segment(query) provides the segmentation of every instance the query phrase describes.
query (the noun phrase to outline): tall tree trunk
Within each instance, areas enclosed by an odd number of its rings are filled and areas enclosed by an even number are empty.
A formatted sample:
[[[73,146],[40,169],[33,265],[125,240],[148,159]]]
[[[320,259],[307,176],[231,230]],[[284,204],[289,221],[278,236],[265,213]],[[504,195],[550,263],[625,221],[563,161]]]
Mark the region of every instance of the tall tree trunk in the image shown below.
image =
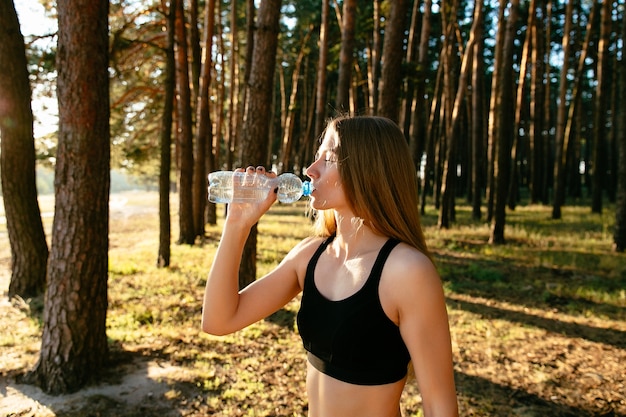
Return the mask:
[[[352,73],[354,45],[355,43],[355,28],[357,0],[344,0],[343,5],[343,13],[341,29],[341,42],[338,79],[337,93],[335,106],[338,111],[344,112],[350,109],[350,93]]]
[[[527,74],[529,69],[532,43],[532,29],[535,13],[529,12],[527,19],[527,28],[521,54],[520,72],[518,79],[516,99],[514,114],[514,124],[512,132],[513,138],[513,143],[511,149],[511,158],[512,166],[508,194],[508,207],[513,211],[518,203],[519,184],[522,179],[520,171],[521,164],[524,156],[520,157],[519,155],[527,134],[520,138],[520,131],[523,123],[524,113],[528,105],[525,94],[527,82]],[[535,0],[530,0],[529,11],[535,11]],[[518,165],[518,158],[521,163]]]
[[[411,21],[408,34],[408,39],[406,57],[406,66],[411,68],[404,77],[404,91],[400,113],[400,125],[409,144],[411,143],[412,115],[412,109],[414,100],[415,82],[415,77],[414,70],[416,53],[418,49],[419,37],[418,35],[420,12],[419,13],[420,1],[414,1],[411,16]],[[416,167],[420,166],[416,164]]]
[[[11,277],[8,294],[9,298],[19,296],[25,299],[43,294],[45,287],[48,249],[37,198],[35,162],[35,149],[33,135],[33,115],[31,105],[31,94],[23,36],[20,31],[18,19],[12,0],[0,0],[0,80],[0,160],[1,179],[7,229],[11,248]]]
[[[552,55],[551,40],[552,4],[552,0],[547,0],[545,15],[545,31],[543,40],[545,45],[543,59],[544,71],[543,108],[542,112],[543,116],[543,128],[541,132],[541,137],[542,153],[543,157],[542,162],[542,171],[543,173],[541,190],[542,202],[547,205],[549,201],[549,186],[551,181],[550,170],[552,166],[551,145],[552,140],[551,129],[546,127],[553,126],[553,122],[551,112],[552,94],[551,90],[552,68],[550,61]]]
[[[313,31],[311,26],[302,41],[299,52],[292,70],[291,85],[291,91],[287,107],[285,110],[286,116],[283,133],[281,154],[282,152],[281,171],[292,171],[292,163],[293,135],[295,120],[294,121],[297,105],[296,100],[297,98],[301,66],[308,49],[308,43]]]
[[[483,7],[481,2],[475,2],[474,7],[474,18],[468,41],[463,54],[458,85],[454,99],[450,122],[446,132],[448,148],[444,164],[442,186],[442,202],[439,216],[438,227],[447,229],[450,225],[451,217],[454,205],[454,195],[456,176],[457,147],[461,117],[461,111],[469,82],[472,64],[473,52],[474,46],[481,32],[479,28],[481,24]]]
[[[167,16],[167,39],[164,90],[165,88],[164,106],[161,124],[160,141],[159,197],[159,245],[157,267],[166,267],[170,265],[171,245],[171,215],[170,208],[171,158],[172,127],[174,106],[175,82],[175,64],[174,47],[176,4],[177,0],[170,0],[169,8]]]
[[[102,371],[107,359],[108,349],[106,333],[110,171],[108,15],[109,5],[107,0],[59,0],[57,4],[58,20],[57,90],[59,115],[59,136],[55,175],[55,213],[48,270],[41,351],[38,363],[30,376],[45,392],[55,394],[65,393],[81,388],[87,380]]]
[[[281,0],[265,0],[261,4],[258,14],[250,74],[250,79],[247,87],[249,91],[248,96],[246,121],[244,127],[243,166],[258,165],[260,161],[265,161],[269,152],[268,146],[269,116],[271,112],[273,84],[275,69]],[[257,229],[255,225],[251,231],[244,248],[239,275],[239,284],[242,288],[255,280],[256,276],[256,257]]]
[[[319,45],[319,57],[318,61],[317,72],[315,115],[315,138],[320,137],[323,131],[327,112],[326,109],[326,76],[329,46],[328,41],[329,19],[329,0],[322,0],[322,6]]]
[[[613,242],[613,249],[617,252],[624,252],[626,249],[626,68],[626,59],[624,55],[626,52],[626,47],[623,42],[626,42],[626,22],[624,18],[624,13],[622,10],[621,54],[621,65],[618,66],[618,77],[617,75],[619,90],[618,99],[621,104],[618,107],[619,114],[617,114],[616,138],[618,153],[618,170],[615,219]]]
[[[372,115],[377,114],[378,108],[378,88],[380,77],[380,65],[382,45],[381,42],[381,26],[380,28],[381,15],[380,11],[381,7],[381,0],[373,0],[373,14],[372,19],[373,23],[371,47],[369,48],[368,77],[368,114]]]
[[[562,162],[566,157],[563,147],[565,127],[566,123],[567,111],[568,78],[570,57],[572,53],[571,36],[574,4],[574,0],[569,0],[567,3],[562,42],[563,58],[561,71],[559,101],[557,112],[555,143],[555,159],[553,179],[553,200],[552,219],[561,219],[561,207],[563,203],[564,195],[563,189],[565,181],[564,176],[564,172],[565,163]]]
[[[383,59],[381,83],[378,90],[380,95],[379,102],[378,114],[399,123],[400,95],[403,78],[402,62],[404,57],[403,48],[405,36],[406,20],[408,9],[408,0],[393,0],[390,6],[390,16],[386,23],[383,50]]]
[[[207,166],[207,162],[212,162],[214,159],[205,157],[212,154],[212,144],[213,140],[211,118],[209,109],[210,101],[211,75],[212,67],[213,34],[215,26],[215,0],[209,0],[205,7],[205,17],[202,66],[200,76],[200,90],[198,95],[197,114],[197,122],[193,171],[193,214],[194,236],[204,239],[205,229],[205,211],[207,203],[207,173],[215,170],[213,165]]]
[[[505,20],[506,1],[502,1],[499,6],[498,27],[496,35],[495,56],[495,62],[491,82],[491,90],[488,123],[487,165],[486,191],[487,221],[492,222],[494,213],[495,191],[496,187],[495,180],[495,168],[496,164],[498,120],[497,114],[500,96],[499,94],[501,70],[502,53],[504,42]],[[505,71],[509,71],[508,67]]]
[[[501,62],[496,62],[498,69],[498,100],[497,157],[494,175],[496,189],[494,201],[494,214],[490,239],[491,244],[500,244],[505,242],[504,234],[506,210],[507,194],[509,184],[511,147],[509,140],[512,135],[512,127],[509,121],[513,119],[513,90],[513,77],[510,70],[513,66],[513,49],[519,11],[519,0],[511,1],[502,50]]]
[[[481,11],[478,17],[479,20],[474,22],[476,29],[475,35],[476,40],[473,47],[472,90],[472,94],[471,99],[473,111],[471,113],[471,150],[472,170],[471,174],[472,198],[472,218],[478,221],[481,217],[481,203],[482,189],[484,178],[484,157],[483,159],[485,131],[484,114],[482,110],[485,108],[484,99],[484,24],[483,10]],[[478,3],[477,7],[484,7],[482,3]]]
[[[537,16],[542,10],[542,0],[538,0],[538,4],[535,9],[531,9],[529,12],[533,17],[532,23],[530,27],[532,43],[531,68],[530,101],[529,129],[528,127],[530,156],[529,155],[530,177],[529,183],[530,193],[530,200],[531,204],[536,204],[542,200],[542,179],[546,173],[542,171],[542,162],[544,158],[542,151],[543,113],[543,96],[544,92],[543,77],[543,69],[545,64],[543,57],[543,20],[538,19]],[[545,14],[541,12],[541,17]]]
[[[593,154],[592,159],[592,199],[591,208],[593,213],[602,213],[602,197],[603,191],[607,157],[605,149],[606,115],[607,105],[609,98],[610,73],[609,72],[609,48],[611,33],[611,24],[612,2],[607,0],[602,3],[601,15],[600,36],[598,47],[598,52],[596,74],[596,90],[594,100]]]
[[[176,74],[178,95],[177,100],[177,112],[178,130],[177,135],[179,154],[179,230],[179,236],[178,243],[194,245],[195,237],[193,210],[193,168],[194,164],[191,104],[191,95],[189,74],[187,38],[186,34],[183,1],[177,2],[176,21]]]
[[[414,162],[416,167],[420,166],[422,162],[422,156],[427,145],[427,125],[429,118],[428,110],[429,108],[427,99],[425,97],[425,89],[426,70],[428,63],[429,41],[431,28],[432,4],[432,0],[425,0],[421,26],[420,41],[416,65],[415,84],[415,98],[413,124],[410,146]]]

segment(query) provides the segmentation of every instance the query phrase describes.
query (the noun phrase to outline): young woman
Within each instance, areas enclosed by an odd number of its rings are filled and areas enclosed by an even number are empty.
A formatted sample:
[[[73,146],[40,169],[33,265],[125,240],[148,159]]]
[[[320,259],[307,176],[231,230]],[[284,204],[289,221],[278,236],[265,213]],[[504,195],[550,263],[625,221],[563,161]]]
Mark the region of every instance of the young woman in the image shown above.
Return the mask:
[[[273,192],[262,203],[230,204],[217,252],[207,281],[203,306],[202,329],[207,333],[222,335],[237,331],[272,314],[303,291],[301,306],[297,318],[298,328],[308,355],[307,390],[310,417],[400,417],[400,397],[407,379],[407,368],[411,361],[422,398],[424,416],[458,416],[448,319],[441,282],[427,249],[419,220],[416,171],[404,136],[396,124],[382,117],[342,117],[330,120],[314,162],[305,170],[314,187],[310,202],[316,213],[315,236],[304,240],[291,250],[275,270],[238,292],[238,271],[244,245],[250,229],[277,199]],[[262,167],[245,169],[253,183],[255,176],[275,177]]]

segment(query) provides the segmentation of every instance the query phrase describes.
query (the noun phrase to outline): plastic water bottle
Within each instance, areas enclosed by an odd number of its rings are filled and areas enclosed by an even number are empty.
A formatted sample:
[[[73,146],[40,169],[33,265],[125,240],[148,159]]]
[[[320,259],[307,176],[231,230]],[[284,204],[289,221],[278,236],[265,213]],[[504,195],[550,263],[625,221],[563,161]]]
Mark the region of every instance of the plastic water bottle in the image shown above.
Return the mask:
[[[296,175],[289,173],[284,173],[275,178],[269,178],[265,175],[247,174],[244,172],[222,171],[209,173],[208,179],[209,183],[208,196],[209,201],[216,203],[250,203],[264,200],[270,191],[272,191],[278,187],[277,200],[283,203],[292,203],[298,201],[301,197],[310,195],[312,187],[309,181],[302,182]],[[235,181],[236,187],[236,191],[234,191],[233,181]]]

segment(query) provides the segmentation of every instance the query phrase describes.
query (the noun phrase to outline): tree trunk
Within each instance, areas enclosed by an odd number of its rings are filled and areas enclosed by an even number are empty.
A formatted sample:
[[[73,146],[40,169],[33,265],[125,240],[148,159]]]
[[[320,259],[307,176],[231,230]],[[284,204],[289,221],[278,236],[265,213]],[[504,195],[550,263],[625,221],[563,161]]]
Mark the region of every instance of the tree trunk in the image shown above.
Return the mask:
[[[611,24],[612,2],[607,0],[602,2],[600,32],[600,37],[598,45],[598,52],[596,74],[596,91],[594,99],[593,153],[592,160],[592,204],[591,208],[593,213],[602,213],[602,197],[604,186],[604,179],[606,175],[607,156],[605,150],[606,115],[609,92],[610,73],[609,72],[609,48],[611,33]]]
[[[193,215],[194,235],[204,240],[205,228],[205,211],[207,203],[207,172],[213,171],[215,167],[206,165],[207,161],[211,162],[212,158],[206,158],[207,154],[212,154],[212,144],[213,140],[211,118],[209,108],[212,64],[213,34],[215,23],[215,0],[209,0],[205,7],[205,21],[202,65],[200,75],[200,90],[198,95],[197,114],[197,122],[193,171]]]
[[[475,21],[476,28],[475,36],[476,40],[473,47],[472,92],[471,100],[473,110],[471,114],[471,143],[471,159],[472,163],[471,182],[472,189],[471,193],[472,197],[472,218],[478,221],[481,217],[481,205],[482,187],[484,179],[484,160],[483,156],[484,150],[484,112],[481,110],[485,107],[484,102],[484,25],[483,10],[479,15],[479,21]],[[478,7],[484,7],[481,2]]]
[[[308,43],[313,31],[313,27],[310,27],[302,40],[299,52],[292,70],[291,85],[291,93],[285,111],[286,115],[283,133],[281,153],[282,153],[281,167],[281,171],[286,171],[291,172],[293,164],[292,157],[293,142],[294,140],[293,136],[295,120],[295,116],[297,105],[296,101],[297,97],[300,75],[300,71],[303,59],[308,52]]]
[[[59,116],[59,137],[55,175],[55,213],[48,270],[41,352],[38,363],[30,376],[46,393],[59,394],[77,390],[104,367],[108,353],[106,333],[109,207],[110,163],[108,41],[108,0],[58,0],[57,5],[59,33],[57,63],[58,75],[57,88]]]
[[[513,68],[513,49],[519,11],[519,0],[513,0],[510,5],[509,14],[506,24],[506,31],[504,38],[501,58],[501,62],[496,62],[498,69],[498,90],[499,101],[497,115],[498,120],[497,137],[497,157],[494,175],[496,189],[494,201],[494,214],[490,239],[491,244],[500,244],[505,242],[504,234],[507,194],[509,184],[510,168],[511,145],[509,141],[513,133],[510,121],[514,117],[513,100],[513,78],[511,68]]]
[[[531,9],[530,12],[534,17],[531,25],[528,30],[532,31],[531,64],[530,105],[529,126],[528,130],[529,138],[529,155],[530,176],[529,183],[531,204],[536,204],[542,201],[543,186],[545,173],[542,169],[542,162],[544,158],[542,143],[543,121],[543,105],[544,101],[543,96],[545,90],[543,83],[543,70],[545,63],[543,57],[543,21],[537,18],[539,11],[544,12],[540,9],[542,1],[538,0],[540,4],[539,3],[535,10]]]
[[[268,146],[269,116],[271,112],[273,84],[275,69],[281,0],[267,0],[262,2],[258,13],[252,61],[248,86],[248,97],[243,148],[243,166],[258,165],[260,161],[265,161],[269,152]],[[239,277],[239,284],[241,288],[256,280],[256,253],[257,229],[255,225],[251,231],[245,246],[241,262]]]
[[[533,25],[535,13],[528,13],[525,37],[522,49],[521,56],[520,71],[517,86],[516,100],[514,114],[514,126],[512,132],[513,138],[513,142],[511,150],[511,160],[512,166],[508,194],[508,207],[513,211],[518,203],[519,193],[519,185],[522,180],[520,170],[524,157],[519,154],[527,135],[525,134],[520,138],[520,131],[523,124],[524,112],[528,107],[526,96],[527,75],[529,68],[529,61],[531,53],[532,35],[532,30],[530,29]],[[533,11],[535,8],[535,0],[530,0],[529,10]],[[518,158],[520,163],[518,166]]]
[[[386,23],[383,47],[383,61],[381,77],[381,82],[378,89],[380,96],[379,101],[378,114],[399,123],[400,100],[403,77],[402,63],[404,56],[403,49],[408,8],[408,0],[393,0],[390,6],[390,16]]]
[[[469,82],[474,46],[481,32],[479,29],[482,21],[482,3],[475,1],[475,6],[472,27],[470,31],[469,38],[464,51],[460,71],[460,75],[456,93],[454,99],[450,122],[446,132],[447,142],[447,151],[443,170],[441,206],[438,225],[441,228],[449,228],[454,205],[454,197],[455,185],[457,174],[456,170],[457,152],[457,147],[461,117],[461,111]]]
[[[499,5],[498,27],[496,35],[495,56],[495,62],[491,82],[491,86],[488,122],[487,166],[486,191],[487,221],[492,223],[494,211],[495,191],[495,173],[497,146],[497,136],[498,122],[497,111],[499,104],[499,91],[500,85],[499,80],[501,68],[500,64],[502,61],[502,52],[504,41],[505,13],[507,2],[503,1]],[[505,69],[509,72],[509,67]]]
[[[176,74],[178,95],[177,100],[177,110],[178,130],[177,135],[179,154],[179,234],[178,243],[194,245],[195,241],[195,236],[193,212],[193,168],[194,164],[190,84],[189,73],[187,38],[186,34],[183,1],[178,1],[177,5],[176,18]]]
[[[429,119],[428,108],[429,110],[428,102],[425,96],[426,87],[425,85],[426,69],[428,65],[428,61],[429,41],[431,28],[432,4],[431,0],[425,0],[421,26],[420,41],[419,49],[417,58],[415,80],[415,101],[412,133],[410,141],[412,155],[416,167],[420,166],[422,162],[422,155],[427,145],[428,138],[427,131],[427,123]]]
[[[624,252],[626,249],[626,104],[626,71],[625,66],[626,60],[624,56],[626,49],[624,43],[626,40],[626,23],[623,18],[621,22],[622,27],[621,38],[622,42],[621,53],[621,64],[618,68],[618,84],[619,88],[618,99],[621,104],[616,119],[618,122],[616,136],[615,134],[618,152],[618,173],[617,184],[615,221],[613,241],[613,249],[617,252]]]
[[[553,126],[554,121],[552,120],[551,113],[552,94],[551,89],[552,67],[550,61],[552,55],[551,40],[552,33],[551,29],[552,15],[552,0],[548,0],[546,5],[545,16],[544,48],[543,60],[544,70],[543,107],[542,112],[543,118],[541,134],[542,156],[543,154],[542,165],[542,170],[543,174],[542,178],[541,191],[542,203],[548,204],[549,200],[549,187],[551,180],[550,176],[553,157],[551,155],[551,143],[553,139],[548,126]]]
[[[373,14],[372,18],[373,24],[371,46],[368,50],[369,51],[368,74],[368,99],[367,108],[368,114],[372,115],[377,114],[378,108],[378,87],[380,79],[380,65],[382,45],[381,44],[381,30],[380,26],[381,16],[380,12],[381,6],[381,0],[373,0]]]
[[[568,78],[570,57],[572,53],[572,49],[570,38],[571,36],[574,4],[574,0],[569,0],[567,3],[562,43],[563,57],[560,82],[559,102],[557,112],[555,143],[555,158],[553,180],[553,202],[552,219],[561,219],[561,207],[563,203],[564,195],[564,170],[566,154],[563,148],[567,111]]]
[[[166,267],[170,266],[171,244],[171,223],[170,200],[171,150],[171,142],[175,87],[175,65],[174,46],[176,6],[177,0],[170,0],[169,8],[167,16],[167,39],[164,90],[165,94],[160,136],[160,159],[159,182],[159,245],[157,267]]]
[[[48,249],[37,197],[35,163],[35,151],[33,135],[33,115],[31,107],[31,94],[23,36],[20,31],[18,19],[12,0],[0,0],[0,80],[0,129],[2,140],[0,140],[0,165],[3,196],[8,235],[11,248],[11,277],[8,294],[9,298],[19,296],[25,299],[43,294],[46,280],[46,266],[48,258]]]
[[[315,109],[315,138],[319,138],[323,131],[327,112],[326,109],[326,79],[329,44],[328,46],[329,15],[329,0],[322,0],[322,6],[319,45],[319,56],[317,70],[316,100]]]
[[[341,29],[341,43],[339,67],[337,93],[335,106],[337,111],[344,112],[350,109],[350,94],[355,38],[355,30],[356,12],[357,4],[356,0],[344,0],[343,5],[343,15]]]

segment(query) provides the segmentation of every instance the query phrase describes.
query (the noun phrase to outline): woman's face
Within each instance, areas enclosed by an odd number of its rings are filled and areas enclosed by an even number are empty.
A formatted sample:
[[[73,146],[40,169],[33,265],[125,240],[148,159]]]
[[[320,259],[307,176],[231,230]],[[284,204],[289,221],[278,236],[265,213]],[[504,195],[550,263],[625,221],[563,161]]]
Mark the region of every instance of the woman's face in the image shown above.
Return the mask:
[[[306,175],[311,178],[314,189],[310,197],[312,201],[313,208],[319,210],[332,209],[336,209],[346,204],[346,200],[338,168],[338,159],[334,150],[337,144],[337,134],[334,129],[327,129],[326,133],[320,146],[316,154],[314,162],[310,164],[306,171]]]

